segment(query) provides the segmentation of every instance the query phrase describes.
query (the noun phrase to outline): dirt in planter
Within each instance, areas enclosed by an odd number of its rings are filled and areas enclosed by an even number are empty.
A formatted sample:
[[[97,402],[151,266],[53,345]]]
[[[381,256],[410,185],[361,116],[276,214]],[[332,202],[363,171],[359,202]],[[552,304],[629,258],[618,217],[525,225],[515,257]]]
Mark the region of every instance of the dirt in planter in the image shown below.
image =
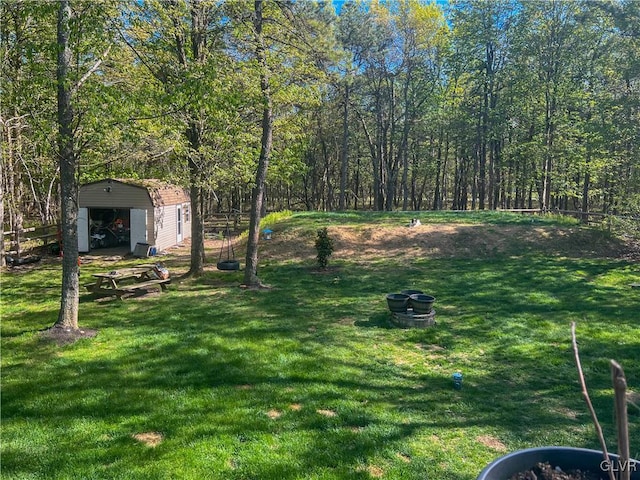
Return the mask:
[[[507,480],[604,480],[605,478],[599,473],[594,473],[587,471],[582,471],[578,469],[565,471],[557,470],[547,462],[543,463],[539,463],[534,467],[532,469],[514,474]]]

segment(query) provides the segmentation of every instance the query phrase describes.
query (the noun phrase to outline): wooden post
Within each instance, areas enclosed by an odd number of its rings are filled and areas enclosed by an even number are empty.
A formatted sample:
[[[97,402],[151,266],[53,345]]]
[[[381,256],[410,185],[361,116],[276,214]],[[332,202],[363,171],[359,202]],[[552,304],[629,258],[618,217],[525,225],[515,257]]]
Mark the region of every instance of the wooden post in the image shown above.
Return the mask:
[[[631,467],[629,463],[630,462],[628,424],[626,400],[626,379],[622,367],[615,361],[611,359],[611,369],[615,398],[615,408],[617,431],[619,463],[620,480],[630,480]]]

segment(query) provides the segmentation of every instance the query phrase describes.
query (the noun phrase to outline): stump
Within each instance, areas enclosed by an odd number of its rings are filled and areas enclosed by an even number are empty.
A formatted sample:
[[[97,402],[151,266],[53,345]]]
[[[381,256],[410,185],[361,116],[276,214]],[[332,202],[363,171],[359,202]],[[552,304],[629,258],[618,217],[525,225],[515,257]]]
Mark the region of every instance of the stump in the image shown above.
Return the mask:
[[[406,313],[394,312],[392,314],[391,320],[394,325],[401,328],[426,328],[436,324],[435,317],[436,309],[432,309],[428,314],[415,314],[412,309],[408,309]]]

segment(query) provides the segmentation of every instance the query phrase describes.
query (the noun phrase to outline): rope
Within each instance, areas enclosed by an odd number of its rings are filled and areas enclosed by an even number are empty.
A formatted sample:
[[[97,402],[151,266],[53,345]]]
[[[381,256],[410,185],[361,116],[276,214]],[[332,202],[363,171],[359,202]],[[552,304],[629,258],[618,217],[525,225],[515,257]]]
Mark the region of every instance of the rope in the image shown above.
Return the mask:
[[[226,224],[225,231],[223,235],[224,237],[221,246],[219,257],[219,262],[222,258],[222,253],[224,249],[225,241],[226,239],[227,247],[227,260],[235,259],[235,251],[230,239],[231,235],[229,224],[229,217],[230,216],[226,215]],[[232,256],[229,255],[231,252]]]

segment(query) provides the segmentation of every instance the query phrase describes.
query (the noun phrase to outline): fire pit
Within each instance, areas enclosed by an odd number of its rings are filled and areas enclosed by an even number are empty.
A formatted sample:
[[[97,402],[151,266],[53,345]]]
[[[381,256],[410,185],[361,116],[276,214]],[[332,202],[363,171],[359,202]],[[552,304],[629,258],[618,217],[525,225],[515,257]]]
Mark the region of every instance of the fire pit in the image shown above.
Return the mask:
[[[406,313],[394,312],[392,313],[391,322],[396,326],[402,328],[426,328],[436,324],[435,317],[435,309],[433,309],[427,314],[415,314],[412,309],[408,309]]]

